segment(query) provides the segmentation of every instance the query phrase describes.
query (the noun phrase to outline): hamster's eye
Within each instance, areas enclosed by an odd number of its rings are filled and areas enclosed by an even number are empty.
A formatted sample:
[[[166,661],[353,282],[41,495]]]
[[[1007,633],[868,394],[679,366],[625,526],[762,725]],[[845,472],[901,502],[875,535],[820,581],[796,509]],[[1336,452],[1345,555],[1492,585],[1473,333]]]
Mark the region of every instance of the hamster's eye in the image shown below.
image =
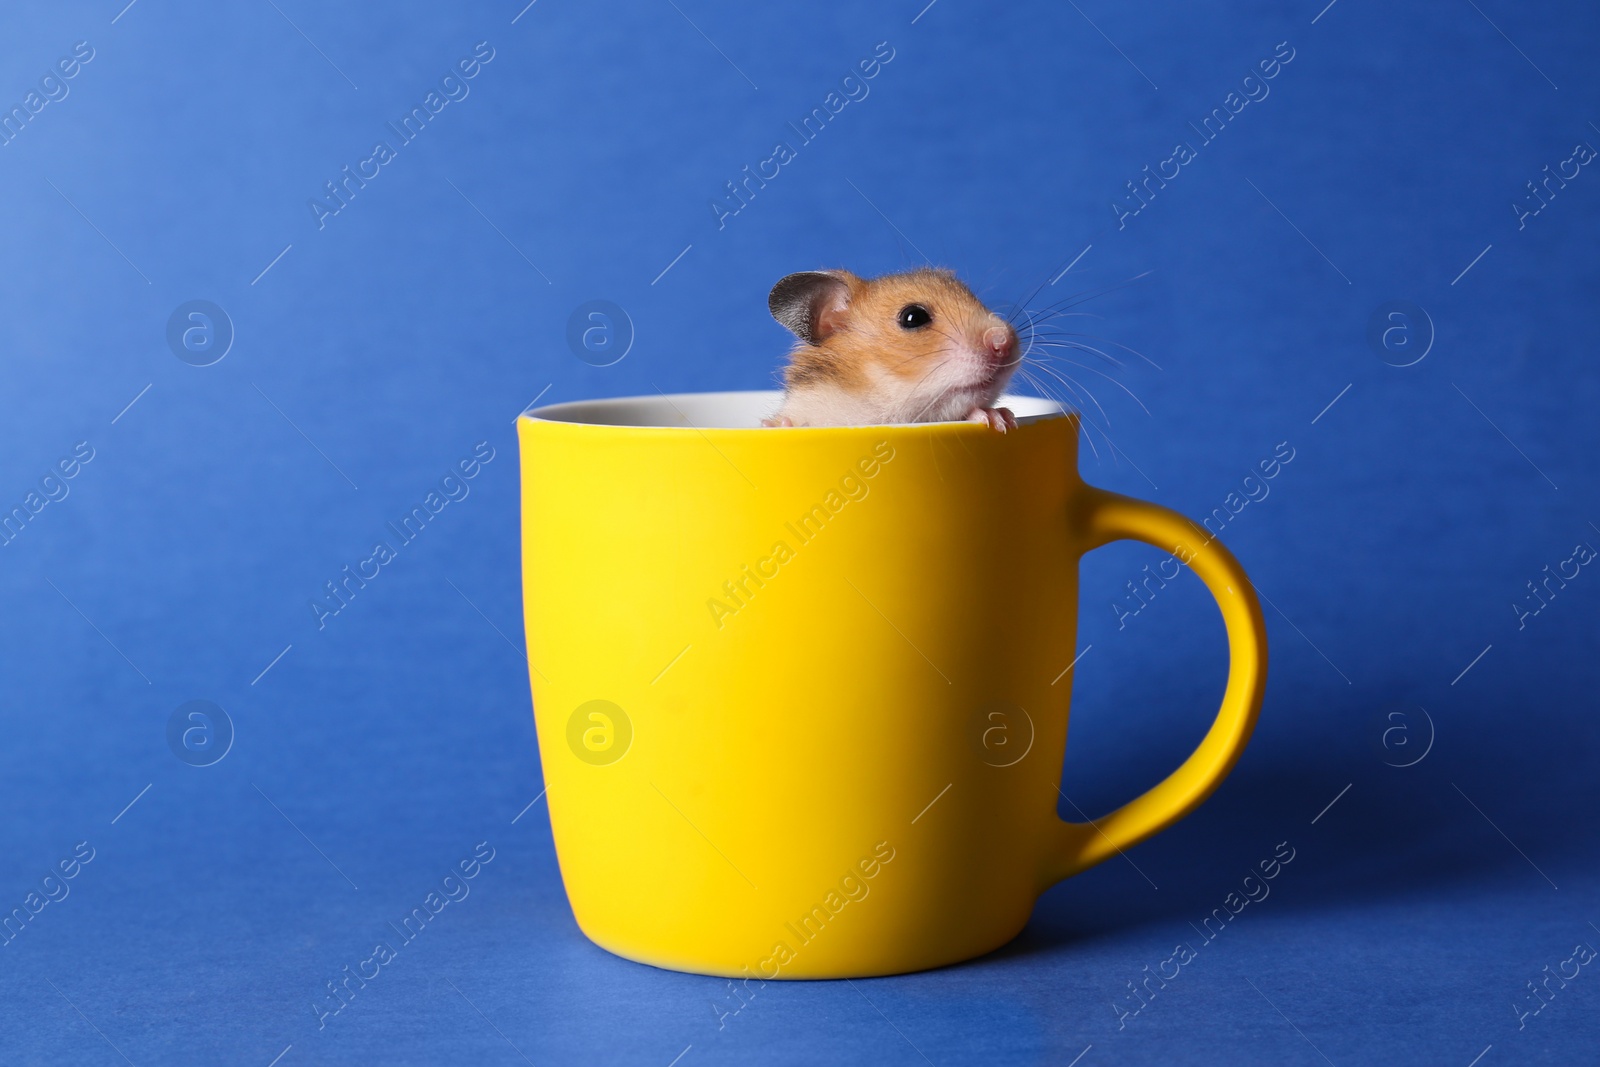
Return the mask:
[[[932,314],[927,308],[919,304],[909,304],[901,309],[897,317],[897,322],[902,329],[913,330],[927,326],[932,320]]]

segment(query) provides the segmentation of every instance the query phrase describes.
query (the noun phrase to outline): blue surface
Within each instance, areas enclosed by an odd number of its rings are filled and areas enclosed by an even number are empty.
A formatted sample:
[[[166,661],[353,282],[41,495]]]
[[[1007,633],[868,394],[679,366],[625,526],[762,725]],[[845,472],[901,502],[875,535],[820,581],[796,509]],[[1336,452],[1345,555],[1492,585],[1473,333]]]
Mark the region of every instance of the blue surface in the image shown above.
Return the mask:
[[[1583,565],[1534,616],[1526,584],[1599,540],[1595,350],[1600,174],[1576,162],[1536,215],[1528,184],[1599,140],[1592,6],[1331,4],[1083,5],[638,3],[611,10],[557,1],[330,9],[295,0],[218,5],[112,1],[6,13],[0,103],[20,105],[79,40],[93,50],[0,148],[7,235],[0,253],[0,506],[39,508],[0,549],[5,738],[0,747],[0,908],[39,908],[0,949],[0,1063],[745,1063],[1567,1063],[1591,1058],[1600,1033],[1600,977],[1572,959],[1577,944],[1600,946],[1595,701],[1600,578]],[[786,342],[764,295],[784,272],[836,264],[871,274],[932,259],[959,269],[993,303],[1019,300],[1082,255],[1034,305],[1152,273],[1088,304],[1093,332],[1148,354],[1116,376],[1148,409],[1096,378],[1119,456],[1084,457],[1090,481],[1206,515],[1283,441],[1295,457],[1222,531],[1268,598],[1273,670],[1258,734],[1234,775],[1200,812],[1163,836],[1046,893],[1022,938],[989,958],[932,973],[874,981],[769,985],[735,1015],[727,983],[632,965],[587,943],[565,905],[544,805],[520,639],[514,417],[530,400],[769,386]],[[1222,628],[1197,582],[1175,582],[1133,616],[1110,606],[1155,551],[1119,545],[1087,558],[1067,792],[1084,811],[1105,811],[1156,781],[1198,740],[1222,687]],[[483,441],[494,453],[422,533],[321,628],[309,603]],[[886,40],[894,57],[722,228],[710,203]],[[565,342],[573,309],[598,298],[624,307],[637,337],[619,363],[593,367]],[[449,903],[335,1015],[326,989],[434,890]],[[168,346],[168,317],[194,299],[223,307],[235,334],[224,359]],[[1283,841],[1295,858],[1213,943],[1195,929]],[[174,710],[199,699],[225,708],[235,736],[218,762],[204,731],[168,744]],[[1113,201],[1182,140],[1195,156],[1119,227]],[[384,138],[396,144],[335,214],[323,188]],[[1254,96],[1209,144],[1190,128],[1235,91]],[[1397,299],[1418,305],[1389,343],[1369,343],[1369,319]],[[438,111],[408,144],[387,128],[436,90]],[[1197,947],[1174,979],[1132,998],[1182,941]],[[1282,41],[1294,56],[1267,81],[1243,81]],[[469,880],[443,881],[483,841],[494,857]],[[1026,575],[995,574],[996,606],[1025,586]],[[445,82],[481,41],[493,58]]]

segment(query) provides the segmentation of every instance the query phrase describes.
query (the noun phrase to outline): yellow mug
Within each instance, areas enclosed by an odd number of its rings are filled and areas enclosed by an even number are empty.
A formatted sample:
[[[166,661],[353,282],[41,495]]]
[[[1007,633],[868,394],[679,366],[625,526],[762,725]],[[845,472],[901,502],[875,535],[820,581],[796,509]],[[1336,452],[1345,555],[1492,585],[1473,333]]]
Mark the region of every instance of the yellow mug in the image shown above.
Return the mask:
[[[927,969],[985,954],[1017,936],[1044,889],[1162,830],[1194,809],[1232,768],[1253,730],[1265,683],[1265,630],[1255,591],[1232,554],[1175,511],[1085,485],[1077,470],[1078,419],[1045,399],[1007,397],[1021,424],[1006,435],[972,423],[762,429],[758,420],[779,406],[776,392],[625,398],[549,405],[520,417],[524,610],[533,704],[555,846],[569,902],[582,932],[611,953],[664,968],[749,979],[866,977]],[[1057,817],[1076,629],[1079,557],[1117,538],[1147,542],[1185,562],[1217,598],[1226,628],[1231,664],[1219,714],[1196,750],[1163,782],[1100,820],[1080,825]]]

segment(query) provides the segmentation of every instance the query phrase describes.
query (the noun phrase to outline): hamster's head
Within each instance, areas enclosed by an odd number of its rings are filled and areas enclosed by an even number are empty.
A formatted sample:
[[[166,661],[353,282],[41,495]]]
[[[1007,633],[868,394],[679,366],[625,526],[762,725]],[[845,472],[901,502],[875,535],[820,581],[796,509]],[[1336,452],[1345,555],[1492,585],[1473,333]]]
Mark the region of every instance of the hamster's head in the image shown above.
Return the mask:
[[[780,280],[768,296],[771,314],[799,338],[785,380],[790,389],[818,384],[832,384],[858,394],[878,394],[903,421],[935,421],[964,418],[976,407],[992,407],[1021,360],[1017,334],[1010,324],[987,307],[949,270],[925,268],[866,280],[842,270],[794,273]]]

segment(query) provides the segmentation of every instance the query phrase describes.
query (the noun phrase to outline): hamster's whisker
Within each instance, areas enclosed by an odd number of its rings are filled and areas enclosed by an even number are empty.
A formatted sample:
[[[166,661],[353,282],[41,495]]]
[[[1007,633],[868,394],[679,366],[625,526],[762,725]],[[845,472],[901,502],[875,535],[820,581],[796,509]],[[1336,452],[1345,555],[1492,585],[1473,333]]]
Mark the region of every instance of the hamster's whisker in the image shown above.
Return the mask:
[[[1013,314],[1022,313],[1026,313],[1027,307],[1038,295],[1048,282],[1048,275],[1046,278],[1041,280],[1029,294],[1026,298],[1018,303]],[[1007,322],[1015,326],[1011,316],[1007,316]]]
[[[1046,398],[1059,404],[1065,409],[1080,413],[1079,406],[1075,400],[1059,394],[1046,383],[1040,381],[1026,366],[1017,370],[1017,376]]]
[[[1031,364],[1034,369],[1056,380],[1072,398],[1073,404],[1080,414],[1086,417],[1089,415],[1088,406],[1084,400],[1084,394],[1088,392],[1076,380],[1062,374],[1044,364],[1035,362]],[[1089,403],[1097,403],[1091,395],[1087,398]]]
[[[1052,268],[1040,281],[1028,295],[1017,306],[1018,311],[1024,311],[1047,285],[1052,285],[1065,274],[1065,269],[1059,270]],[[1065,268],[1070,269],[1075,260],[1065,262]],[[1128,283],[1146,275],[1141,274],[1132,279],[1128,279]],[[1012,322],[1011,316],[1007,316],[1007,321]],[[1128,284],[1125,282],[1117,284]]]
[[[1151,414],[1148,409],[1136,394],[1124,384],[1113,377],[1092,366],[1058,356],[1046,356],[1045,359],[1058,360],[1063,363],[1094,373],[1104,378],[1121,389],[1137,403],[1147,416]]]
[[[1079,417],[1080,425],[1085,441],[1096,461],[1099,462],[1100,457],[1090,432],[1091,428],[1098,429],[1092,418],[1087,415],[1075,391],[1070,386],[1066,387],[1072,395],[1071,399],[1057,395],[1047,384],[1042,383],[1025,368],[1018,371],[1018,375],[1045,397],[1057,403]],[[1106,432],[1101,429],[1102,437]]]
[[[1068,315],[1103,317],[1092,312],[1072,311],[1068,309],[1083,304],[1084,300],[1073,297],[1066,297],[1051,304],[1029,310],[1039,320]]]
[[[1140,351],[1112,339],[1090,334],[1060,330],[1052,327],[1047,335],[1052,338],[1085,338],[1116,347],[1145,362],[1158,371],[1165,371],[1162,367]]]
[[[1081,351],[1098,355],[1114,366],[1120,368],[1126,366],[1123,362],[1092,346],[1076,341],[1051,339],[1038,341],[1039,347],[1076,351]]]
[[[1024,348],[1025,354],[1036,349],[1073,349],[1092,352],[1100,356],[1115,367],[1122,367],[1123,363],[1110,355],[1083,343],[1068,338],[1092,336],[1081,334],[1073,334],[1062,331],[1031,330],[1027,336],[1027,342]]]
[[[1148,270],[1121,281],[1093,288],[1069,295],[1047,306],[1045,310],[1074,307],[1097,297],[1121,290],[1150,275],[1153,271]]]
[[[1069,375],[1065,375],[1044,363],[1036,362],[1034,366],[1055,378],[1063,384],[1074,397],[1078,397],[1080,389],[1099,412],[1101,417],[1109,428],[1111,421],[1108,414],[1098,400],[1088,388]],[[1089,414],[1080,402],[1080,411],[1086,418]]]
[[[1099,462],[1100,457],[1093,444],[1093,437],[1091,431],[1098,430],[1110,448],[1113,461],[1116,461],[1116,450],[1104,428],[1095,425],[1092,421],[1087,419],[1082,422],[1082,431],[1086,442],[1090,445],[1091,451]]]
[[[1046,388],[1024,367],[1017,370],[1017,376],[1031,388],[1046,398],[1060,404],[1064,407],[1068,406],[1064,399],[1055,395],[1052,391]]]
[[[1043,346],[1053,345],[1076,348],[1096,354],[1115,366],[1122,367],[1123,363],[1102,350],[1077,339],[1081,338],[1102,343],[1119,349],[1147,363],[1157,370],[1163,370],[1160,366],[1140,351],[1115,340],[1097,335],[1062,329],[1060,324],[1048,321],[1053,318],[1081,315],[1098,318],[1103,317],[1086,313],[1058,312],[1033,318],[1023,326],[1026,339],[1025,349],[1030,350],[1036,345]]]
[[[1089,317],[1104,321],[1106,317],[1093,312],[1040,309],[1037,313],[1033,313],[1027,326],[1036,329],[1048,325],[1053,328],[1059,325],[1054,320],[1070,317]]]

